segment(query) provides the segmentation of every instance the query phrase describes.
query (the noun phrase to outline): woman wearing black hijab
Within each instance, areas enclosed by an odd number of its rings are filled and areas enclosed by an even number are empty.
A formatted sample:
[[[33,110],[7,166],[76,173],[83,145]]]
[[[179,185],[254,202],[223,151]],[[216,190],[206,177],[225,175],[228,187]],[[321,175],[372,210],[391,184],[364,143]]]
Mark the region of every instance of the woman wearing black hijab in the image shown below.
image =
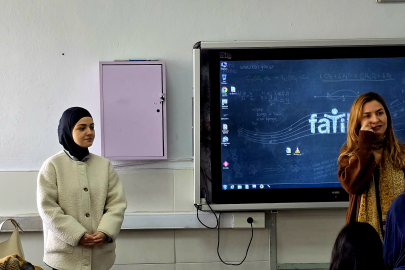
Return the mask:
[[[105,158],[89,153],[88,149],[93,143],[95,135],[93,119],[88,111],[79,107],[74,107],[66,110],[61,117],[58,129],[59,141],[64,149],[45,161],[38,175],[37,202],[39,213],[43,221],[44,241],[44,262],[54,269],[95,269],[99,270],[110,269],[115,261],[115,241],[122,224],[126,207],[126,202],[123,188],[111,163]]]
[[[81,161],[90,154],[88,148],[92,145],[95,135],[94,129],[94,125],[91,114],[86,110],[82,108],[78,107],[73,107],[66,110],[61,117],[58,129],[59,142],[64,148],[65,152],[69,154],[70,157],[75,157],[79,161]],[[82,127],[84,128],[87,124],[90,128],[86,134],[87,141],[78,140],[80,135],[77,131],[80,131]],[[79,125],[75,130],[74,128],[75,126],[81,119],[84,125],[84,126]],[[73,137],[75,135],[77,143],[76,143]],[[82,144],[86,141],[87,145]]]

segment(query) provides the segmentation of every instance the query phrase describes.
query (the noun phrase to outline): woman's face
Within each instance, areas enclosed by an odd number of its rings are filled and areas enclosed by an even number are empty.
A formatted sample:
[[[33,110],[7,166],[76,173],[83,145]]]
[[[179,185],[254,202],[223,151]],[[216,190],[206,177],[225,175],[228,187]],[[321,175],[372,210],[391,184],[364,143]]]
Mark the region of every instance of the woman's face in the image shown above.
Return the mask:
[[[362,114],[361,126],[365,125],[371,128],[374,133],[379,136],[384,135],[387,129],[387,115],[382,104],[375,100],[374,100],[364,104]]]
[[[93,119],[90,117],[83,117],[77,122],[72,131],[73,139],[76,144],[84,148],[88,148],[88,147],[92,146],[95,137],[95,133]]]

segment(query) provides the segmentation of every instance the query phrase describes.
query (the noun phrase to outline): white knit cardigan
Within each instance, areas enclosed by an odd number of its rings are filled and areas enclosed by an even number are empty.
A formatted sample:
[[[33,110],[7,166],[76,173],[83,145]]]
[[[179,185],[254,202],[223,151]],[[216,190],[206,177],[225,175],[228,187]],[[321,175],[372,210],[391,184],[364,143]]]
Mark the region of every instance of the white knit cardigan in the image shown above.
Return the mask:
[[[37,179],[37,206],[43,222],[44,242],[44,261],[47,265],[60,270],[86,270],[95,269],[100,270],[109,269],[113,266],[116,257],[115,252],[116,245],[115,241],[121,228],[126,207],[126,201],[122,185],[111,163],[105,158],[92,154],[87,162],[74,161],[61,151],[44,162]],[[89,248],[78,245],[81,238],[85,233],[91,234],[97,231],[103,232],[112,239],[111,243],[104,242],[101,246]]]

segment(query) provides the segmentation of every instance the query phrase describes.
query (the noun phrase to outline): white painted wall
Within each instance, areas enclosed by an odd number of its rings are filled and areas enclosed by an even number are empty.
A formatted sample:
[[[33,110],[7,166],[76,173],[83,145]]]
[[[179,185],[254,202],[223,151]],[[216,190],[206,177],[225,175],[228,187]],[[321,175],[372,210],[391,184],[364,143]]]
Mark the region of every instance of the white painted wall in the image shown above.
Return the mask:
[[[92,113],[97,127],[95,132],[100,133],[98,62],[120,59],[158,59],[167,62],[168,155],[171,160],[192,158],[191,112],[192,82],[192,46],[198,41],[331,39],[362,38],[404,38],[405,4],[379,4],[372,0],[208,0],[100,0],[96,1],[74,0],[0,0],[0,172],[0,215],[36,212],[34,194],[36,173],[45,159],[61,149],[57,139],[57,125],[62,112],[70,106],[83,106]],[[225,269],[216,256],[216,232],[204,230],[164,230],[160,231],[125,231],[120,238],[116,269],[193,269]],[[344,209],[325,211],[288,211],[279,213],[279,262],[328,262],[333,241],[344,222]],[[170,168],[166,170],[150,169],[140,171],[131,170],[119,173],[125,183],[130,204],[129,212],[163,212],[192,211],[192,174],[190,162],[181,166],[184,170],[176,170],[176,162],[156,163],[153,168]],[[257,230],[246,264],[238,269],[269,269],[268,230]],[[243,257],[248,232],[243,230],[225,230],[221,249],[225,258],[235,262]],[[28,260],[42,265],[42,234],[29,232],[22,237]],[[100,135],[90,151],[100,154]]]
[[[98,134],[100,130],[98,62],[119,59],[159,59],[167,62],[168,155],[170,159],[190,158],[192,154],[191,111],[192,83],[192,45],[198,41],[264,40],[327,39],[356,38],[385,38],[404,37],[403,29],[405,4],[378,4],[373,0],[299,0],[206,0],[202,1],[188,0],[100,0],[96,1],[68,0],[57,1],[49,0],[28,1],[22,0],[1,0],[0,19],[0,109],[0,170],[14,171],[37,170],[45,159],[59,150],[56,130],[61,113],[68,107],[76,105],[86,107],[94,116]],[[100,153],[100,135],[91,150],[95,153]]]

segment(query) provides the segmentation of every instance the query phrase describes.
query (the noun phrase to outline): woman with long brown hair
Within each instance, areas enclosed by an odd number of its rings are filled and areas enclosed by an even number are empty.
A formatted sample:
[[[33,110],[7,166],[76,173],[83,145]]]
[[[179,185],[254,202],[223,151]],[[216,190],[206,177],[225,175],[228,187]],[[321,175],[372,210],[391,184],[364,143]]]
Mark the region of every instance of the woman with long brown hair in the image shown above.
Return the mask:
[[[341,150],[338,160],[338,177],[343,187],[350,195],[350,203],[346,218],[347,223],[354,221],[365,222],[371,224],[383,239],[386,216],[391,203],[396,197],[404,192],[405,186],[403,167],[405,167],[405,146],[400,144],[395,136],[390,113],[383,98],[376,93],[370,92],[358,96],[352,106],[350,113],[347,141]]]

